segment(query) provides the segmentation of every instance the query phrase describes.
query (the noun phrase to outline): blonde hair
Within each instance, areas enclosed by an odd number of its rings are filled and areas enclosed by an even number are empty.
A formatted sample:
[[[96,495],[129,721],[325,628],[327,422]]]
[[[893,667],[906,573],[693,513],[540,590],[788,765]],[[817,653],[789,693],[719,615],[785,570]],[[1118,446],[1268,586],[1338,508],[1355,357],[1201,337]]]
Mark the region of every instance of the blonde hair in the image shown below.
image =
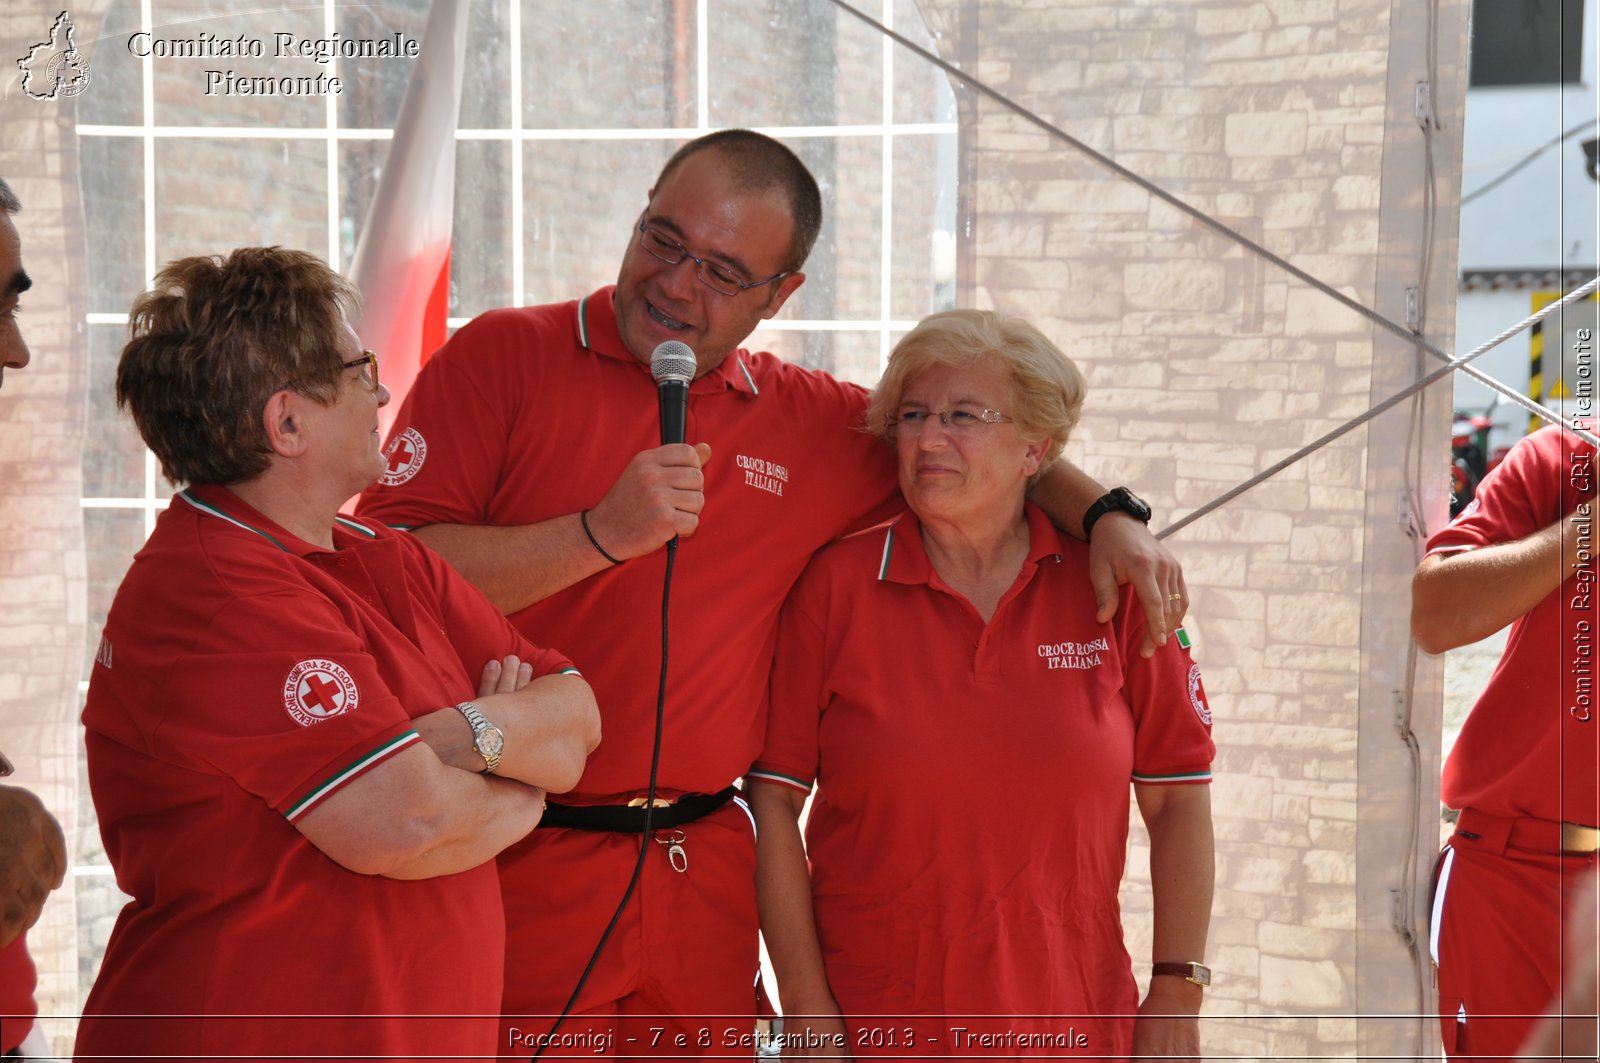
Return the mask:
[[[1088,387],[1079,368],[1038,329],[1025,320],[988,311],[957,309],[934,314],[924,319],[894,346],[884,373],[873,392],[867,415],[867,431],[892,443],[891,424],[909,380],[936,366],[970,367],[992,356],[1000,359],[1009,369],[1008,413],[1024,441],[1051,440],[1035,478],[1058,459],[1080,415]]]

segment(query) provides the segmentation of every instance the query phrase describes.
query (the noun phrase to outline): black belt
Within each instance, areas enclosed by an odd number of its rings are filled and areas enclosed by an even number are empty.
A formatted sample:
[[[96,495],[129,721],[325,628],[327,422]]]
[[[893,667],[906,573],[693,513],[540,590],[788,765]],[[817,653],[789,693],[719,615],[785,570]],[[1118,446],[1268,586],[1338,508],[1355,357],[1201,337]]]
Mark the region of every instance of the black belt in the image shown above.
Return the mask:
[[[644,831],[646,810],[642,799],[636,799],[637,804],[619,805],[576,806],[548,803],[538,826],[597,831],[640,833]],[[651,830],[671,829],[697,820],[719,809],[735,796],[737,788],[731,785],[715,794],[686,794],[669,805],[655,807],[650,816]]]

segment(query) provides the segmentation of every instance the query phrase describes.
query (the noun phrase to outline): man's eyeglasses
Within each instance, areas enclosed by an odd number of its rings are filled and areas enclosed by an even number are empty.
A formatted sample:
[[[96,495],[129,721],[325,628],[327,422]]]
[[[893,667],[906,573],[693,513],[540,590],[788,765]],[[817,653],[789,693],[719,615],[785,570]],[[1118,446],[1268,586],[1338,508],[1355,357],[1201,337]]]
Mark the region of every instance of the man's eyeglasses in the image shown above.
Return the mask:
[[[722,295],[733,296],[745,290],[771,284],[789,275],[792,271],[782,271],[766,279],[746,283],[729,268],[693,255],[677,240],[641,221],[638,226],[641,247],[653,256],[670,265],[679,264],[686,258],[694,263],[696,276],[705,286]]]
[[[960,434],[971,431],[983,425],[1013,422],[1012,418],[992,409],[958,408],[952,410],[934,411],[907,409],[887,418],[887,428],[890,434],[913,437],[921,433],[925,426],[935,419],[948,431],[954,434]]]
[[[362,374],[363,380],[375,394],[379,388],[379,372],[378,357],[376,353],[370,350],[364,350],[361,357],[342,363],[342,369],[349,369],[358,366],[366,366]]]

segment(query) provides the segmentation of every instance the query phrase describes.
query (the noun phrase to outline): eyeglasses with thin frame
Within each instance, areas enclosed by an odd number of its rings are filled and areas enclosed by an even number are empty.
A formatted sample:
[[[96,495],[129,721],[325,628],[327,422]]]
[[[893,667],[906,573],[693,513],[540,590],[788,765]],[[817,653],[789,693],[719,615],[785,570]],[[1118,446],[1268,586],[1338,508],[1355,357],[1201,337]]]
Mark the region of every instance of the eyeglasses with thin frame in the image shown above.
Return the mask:
[[[953,434],[962,434],[974,430],[980,426],[1013,422],[1013,418],[991,409],[979,409],[958,407],[950,410],[933,411],[909,408],[887,418],[886,425],[890,434],[912,436],[919,434],[931,420],[936,419],[940,425]]]
[[[696,276],[707,288],[726,296],[734,296],[745,290],[761,287],[779,281],[794,271],[785,270],[765,279],[746,283],[729,268],[693,255],[682,244],[665,233],[641,221],[637,227],[640,234],[640,246],[652,256],[669,265],[677,265],[686,258],[694,263]]]
[[[368,367],[362,372],[363,380],[368,384],[371,391],[375,393],[379,390],[379,367],[377,354],[370,350],[364,350],[361,357],[342,363],[342,369],[348,369],[364,365]]]

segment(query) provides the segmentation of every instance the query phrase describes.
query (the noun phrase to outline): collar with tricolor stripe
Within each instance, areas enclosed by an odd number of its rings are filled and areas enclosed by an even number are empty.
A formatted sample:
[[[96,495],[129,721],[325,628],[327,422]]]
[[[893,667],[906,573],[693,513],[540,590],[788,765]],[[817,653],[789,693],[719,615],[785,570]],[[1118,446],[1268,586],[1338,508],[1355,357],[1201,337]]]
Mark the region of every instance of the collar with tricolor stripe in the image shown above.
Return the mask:
[[[615,286],[606,286],[579,300],[576,305],[576,339],[582,347],[597,354],[638,365],[647,373],[650,367],[633,356],[624,345],[617,329],[613,299]],[[713,370],[695,379],[691,385],[691,393],[703,391],[719,386],[753,396],[760,395],[760,390],[750,370],[746,350],[735,351]]]
[[[227,488],[214,485],[200,485],[182,489],[176,496],[199,512],[261,537],[286,553],[302,556],[312,553],[327,553],[325,548],[302,540],[255,510]],[[378,538],[376,532],[366,525],[340,515],[335,515],[335,548],[339,545],[338,531],[369,540]]]
[[[928,583],[933,570],[920,534],[920,522],[909,510],[882,527],[882,548],[879,554],[877,581],[913,584]],[[1045,560],[1062,561],[1057,534],[1044,512],[1029,501],[1024,507],[1024,516],[1028,523],[1030,539],[1029,550],[1025,562],[1037,565]]]

